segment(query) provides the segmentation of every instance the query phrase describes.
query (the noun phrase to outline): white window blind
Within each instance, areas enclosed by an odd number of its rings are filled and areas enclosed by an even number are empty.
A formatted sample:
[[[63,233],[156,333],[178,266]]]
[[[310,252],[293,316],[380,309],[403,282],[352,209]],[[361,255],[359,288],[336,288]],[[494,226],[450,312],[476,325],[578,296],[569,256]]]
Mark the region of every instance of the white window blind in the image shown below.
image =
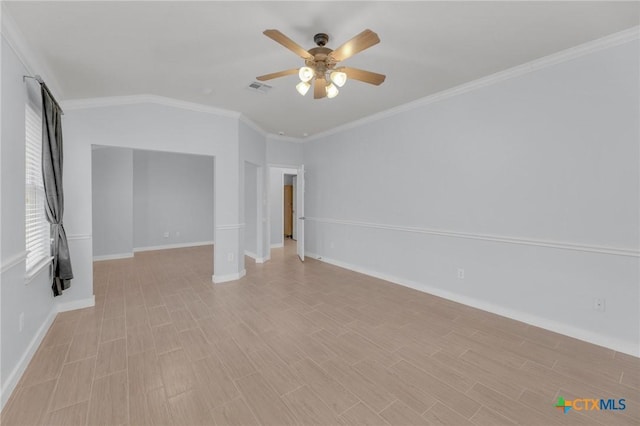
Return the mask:
[[[41,116],[28,102],[25,109],[26,151],[26,171],[25,175],[26,191],[25,199],[26,205],[26,249],[27,253],[26,264],[26,271],[28,272],[37,267],[50,257],[50,226],[45,215],[45,196],[41,165],[42,143],[42,122]]]

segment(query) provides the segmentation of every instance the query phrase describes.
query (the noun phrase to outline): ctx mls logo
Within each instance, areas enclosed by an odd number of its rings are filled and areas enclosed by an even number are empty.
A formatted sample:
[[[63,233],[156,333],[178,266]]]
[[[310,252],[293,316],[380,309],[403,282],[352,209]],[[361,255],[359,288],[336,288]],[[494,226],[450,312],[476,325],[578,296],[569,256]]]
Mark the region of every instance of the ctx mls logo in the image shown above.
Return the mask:
[[[625,399],[620,399],[616,400],[612,399],[604,399],[582,398],[571,400],[565,400],[564,397],[560,396],[555,406],[557,408],[561,410],[566,414],[572,409],[579,411],[589,411],[612,410],[625,410],[626,406]]]

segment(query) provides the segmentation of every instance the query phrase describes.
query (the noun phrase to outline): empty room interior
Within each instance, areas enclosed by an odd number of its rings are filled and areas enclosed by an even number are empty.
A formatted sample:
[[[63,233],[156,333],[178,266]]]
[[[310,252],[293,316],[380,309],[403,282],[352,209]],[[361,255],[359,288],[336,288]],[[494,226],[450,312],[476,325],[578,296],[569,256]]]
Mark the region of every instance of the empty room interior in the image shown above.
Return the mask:
[[[2,1],[0,59],[0,423],[7,426],[48,425],[640,425],[640,1],[298,1]]]

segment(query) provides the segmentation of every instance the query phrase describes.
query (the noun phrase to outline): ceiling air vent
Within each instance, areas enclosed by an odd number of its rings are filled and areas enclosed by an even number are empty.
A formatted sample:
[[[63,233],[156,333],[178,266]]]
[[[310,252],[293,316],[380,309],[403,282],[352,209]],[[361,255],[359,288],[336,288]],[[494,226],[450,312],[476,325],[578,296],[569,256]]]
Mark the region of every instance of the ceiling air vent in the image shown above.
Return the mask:
[[[268,91],[272,89],[272,86],[258,82],[254,81],[254,82],[250,83],[247,88],[248,90],[257,92],[265,94],[269,92]]]

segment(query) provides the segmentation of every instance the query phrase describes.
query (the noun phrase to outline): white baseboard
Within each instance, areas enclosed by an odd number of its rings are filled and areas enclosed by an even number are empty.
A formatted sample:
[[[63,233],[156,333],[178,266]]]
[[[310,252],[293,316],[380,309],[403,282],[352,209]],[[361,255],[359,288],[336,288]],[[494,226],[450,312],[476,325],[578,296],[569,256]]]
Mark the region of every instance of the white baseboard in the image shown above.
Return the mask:
[[[16,366],[10,373],[2,385],[0,400],[0,410],[2,410],[23,374],[48,331],[54,320],[58,311],[55,305],[34,336],[20,360]]]
[[[238,280],[245,276],[246,274],[246,270],[243,270],[237,273],[224,275],[220,276],[221,275],[213,275],[212,278],[212,282],[217,284],[231,281]]]
[[[89,298],[61,303],[57,304],[57,312],[65,312],[80,309],[91,307],[95,306],[95,296],[92,296]]]
[[[135,255],[133,254],[135,253],[132,252],[128,253],[123,253],[107,255],[93,256],[93,261],[115,260],[120,259],[131,258]]]
[[[55,305],[29,344],[25,352],[16,366],[3,384],[0,397],[0,410],[2,410],[23,374],[43,340],[56,317],[57,313],[63,312],[95,306],[95,296],[91,296],[90,298],[74,301],[59,303]]]
[[[245,250],[245,255],[254,259],[256,263],[263,263],[267,260],[263,257],[258,257],[258,255],[252,252]]]
[[[179,243],[154,246],[137,247],[133,248],[133,253],[148,251],[163,250],[168,249],[183,248],[201,246],[209,245],[213,245],[215,243],[212,241],[203,241],[201,242]]]
[[[274,243],[276,244],[272,244],[271,243],[270,248],[282,248],[284,247],[284,243]]]
[[[421,283],[385,274],[341,261],[324,257],[314,253],[304,253],[309,257],[327,263],[407,287],[426,293],[492,313],[561,334],[631,355],[640,357],[640,349],[637,343],[614,338],[570,325],[534,315],[515,310],[437,288]]]

